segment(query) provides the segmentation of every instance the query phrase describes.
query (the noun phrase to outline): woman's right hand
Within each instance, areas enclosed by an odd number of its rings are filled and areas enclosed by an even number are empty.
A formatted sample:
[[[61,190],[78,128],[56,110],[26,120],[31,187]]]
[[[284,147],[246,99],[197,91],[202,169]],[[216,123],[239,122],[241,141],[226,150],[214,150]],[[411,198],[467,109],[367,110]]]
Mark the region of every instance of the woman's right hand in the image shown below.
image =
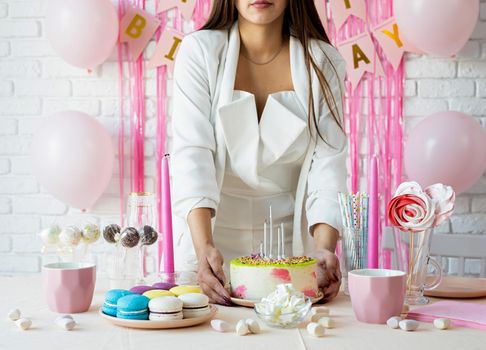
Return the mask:
[[[198,282],[205,294],[210,298],[211,302],[223,305],[230,306],[231,302],[230,296],[228,292],[224,287],[226,280],[223,270],[223,264],[224,260],[222,255],[216,247],[208,245],[205,248],[198,251],[198,271],[197,276]]]

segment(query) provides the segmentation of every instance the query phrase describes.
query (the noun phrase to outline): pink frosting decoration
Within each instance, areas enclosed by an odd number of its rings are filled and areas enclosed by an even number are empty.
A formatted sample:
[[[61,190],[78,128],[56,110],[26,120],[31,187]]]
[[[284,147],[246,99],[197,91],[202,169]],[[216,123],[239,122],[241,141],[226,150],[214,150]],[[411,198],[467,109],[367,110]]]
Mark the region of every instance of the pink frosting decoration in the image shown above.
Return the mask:
[[[317,294],[315,290],[311,289],[305,289],[303,290],[302,291],[302,292],[305,296],[313,298],[317,296]]]
[[[242,299],[246,299],[246,293],[247,289],[245,285],[241,285],[236,288],[235,288],[234,292],[234,296]]]
[[[287,269],[277,268],[273,268],[271,272],[272,277],[273,277],[280,280],[285,283],[290,283],[291,281],[291,279],[289,271]]]
[[[312,277],[316,279],[317,279],[317,275],[315,271],[314,270],[311,274]]]

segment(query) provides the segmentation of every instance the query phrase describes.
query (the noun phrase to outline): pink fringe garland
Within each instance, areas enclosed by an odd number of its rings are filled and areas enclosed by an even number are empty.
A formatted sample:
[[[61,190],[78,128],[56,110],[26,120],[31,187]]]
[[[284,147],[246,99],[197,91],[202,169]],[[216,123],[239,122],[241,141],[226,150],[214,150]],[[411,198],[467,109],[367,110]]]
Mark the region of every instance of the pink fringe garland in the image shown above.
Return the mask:
[[[381,237],[383,228],[388,224],[384,212],[386,203],[390,200],[392,193],[401,181],[402,177],[403,131],[403,111],[404,75],[403,60],[396,72],[386,59],[379,45],[375,45],[378,57],[382,62],[386,77],[382,77],[367,73],[353,92],[349,81],[345,82],[345,120],[349,141],[351,180],[351,192],[357,192],[360,188],[360,177],[368,174],[360,170],[360,154],[366,153],[366,171],[371,158],[375,154],[378,158],[379,167],[380,217],[379,234],[380,266],[390,269],[391,263],[390,254],[381,249]],[[337,31],[332,21],[332,14],[329,10],[328,0],[322,0],[325,4],[328,16],[329,38],[335,44],[347,39],[375,26],[393,15],[392,0],[366,0],[368,12],[368,25],[359,19],[352,17]],[[366,150],[362,150],[360,137],[365,137],[366,145]],[[366,113],[366,118],[361,114]]]

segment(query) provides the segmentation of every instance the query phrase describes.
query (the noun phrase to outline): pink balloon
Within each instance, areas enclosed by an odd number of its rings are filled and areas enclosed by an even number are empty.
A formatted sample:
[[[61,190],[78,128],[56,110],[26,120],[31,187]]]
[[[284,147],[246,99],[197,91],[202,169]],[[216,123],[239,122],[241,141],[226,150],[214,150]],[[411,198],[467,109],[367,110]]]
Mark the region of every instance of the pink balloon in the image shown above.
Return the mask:
[[[446,57],[450,57],[458,53],[468,40],[473,31],[479,16],[479,0],[394,0],[394,15],[399,26],[402,36],[418,48],[427,53]]]
[[[119,26],[117,13],[112,3],[108,0],[49,0],[46,19],[46,31],[47,37],[56,52],[67,62],[72,65],[82,68],[92,69],[102,63],[109,57],[115,46],[118,36],[118,30]]]
[[[67,111],[58,113],[46,119],[34,136],[32,148],[33,170],[39,182],[54,196],[67,204],[80,209],[87,209],[92,206],[105,190],[112,176],[114,159],[114,150],[110,135],[102,125],[92,117],[84,113],[75,111]]]
[[[410,180],[417,181],[424,187],[436,183],[441,183],[452,186],[457,193],[465,191],[474,185],[486,169],[486,133],[479,123],[472,117],[459,112],[449,111],[434,114],[428,117],[415,126],[409,133],[404,150],[404,162],[407,175]]]

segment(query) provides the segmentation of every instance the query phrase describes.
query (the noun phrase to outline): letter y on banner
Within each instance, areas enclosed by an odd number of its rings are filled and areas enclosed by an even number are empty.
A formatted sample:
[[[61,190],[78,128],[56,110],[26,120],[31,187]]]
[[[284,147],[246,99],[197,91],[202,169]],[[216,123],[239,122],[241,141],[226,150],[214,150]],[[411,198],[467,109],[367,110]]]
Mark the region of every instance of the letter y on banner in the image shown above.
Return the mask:
[[[376,53],[373,42],[368,32],[365,32],[346,41],[337,45],[337,48],[345,60],[347,65],[347,72],[348,78],[352,85],[353,89],[355,89],[363,75],[366,71],[378,75],[384,76],[384,71],[380,60]]]
[[[131,54],[132,60],[136,60],[143,51],[154,34],[161,22],[155,17],[139,8],[130,7],[127,8],[126,13],[120,23],[120,43],[127,42],[128,48]]]
[[[157,67],[166,63],[168,71],[172,72],[177,52],[184,37],[184,34],[172,28],[166,28],[166,30],[162,33],[156,46],[153,55],[150,59],[147,66],[150,69]]]

